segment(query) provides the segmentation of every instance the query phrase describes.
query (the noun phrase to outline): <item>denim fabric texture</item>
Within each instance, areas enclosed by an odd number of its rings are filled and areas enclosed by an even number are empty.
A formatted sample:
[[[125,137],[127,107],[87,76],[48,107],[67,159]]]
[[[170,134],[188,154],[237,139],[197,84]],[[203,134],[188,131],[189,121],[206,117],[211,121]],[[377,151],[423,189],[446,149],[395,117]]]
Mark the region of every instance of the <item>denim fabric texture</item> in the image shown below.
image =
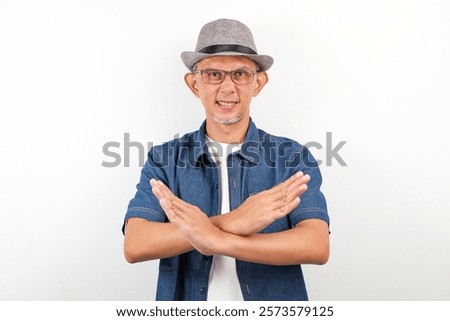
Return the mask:
[[[318,164],[306,147],[290,139],[271,135],[259,129],[251,120],[245,139],[240,150],[230,154],[227,161],[229,178],[230,210],[236,209],[250,196],[279,184],[300,170],[311,177],[307,191],[301,195],[301,204],[285,217],[275,221],[259,233],[272,233],[290,229],[303,220],[312,219],[320,219],[329,222],[325,197],[320,190],[322,180]],[[163,181],[178,197],[198,207],[208,216],[220,215],[218,170],[209,153],[205,140],[206,120],[198,131],[186,134],[182,137],[152,148],[148,154],[148,159],[143,168],[134,198],[130,201],[125,219],[136,217],[157,222],[167,222],[168,220],[157,199],[152,193],[149,181],[153,178]],[[301,265],[275,266],[236,260],[236,269],[244,300],[288,301],[293,300],[299,301],[308,299]],[[156,300],[188,300],[201,301],[207,299],[208,281],[212,257],[202,255],[196,249],[181,255],[160,260]]]

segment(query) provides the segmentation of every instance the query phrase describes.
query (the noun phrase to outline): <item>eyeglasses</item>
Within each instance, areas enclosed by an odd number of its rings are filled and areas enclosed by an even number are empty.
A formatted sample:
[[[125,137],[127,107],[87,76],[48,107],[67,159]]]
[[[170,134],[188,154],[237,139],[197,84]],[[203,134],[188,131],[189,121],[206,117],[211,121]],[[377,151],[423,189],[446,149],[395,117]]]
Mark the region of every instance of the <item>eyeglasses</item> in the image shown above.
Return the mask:
[[[238,85],[242,85],[249,84],[253,82],[254,76],[259,70],[250,71],[246,69],[239,69],[231,71],[216,70],[211,69],[199,70],[192,72],[201,74],[202,81],[207,84],[220,84],[224,81],[226,76],[229,75],[234,84]]]

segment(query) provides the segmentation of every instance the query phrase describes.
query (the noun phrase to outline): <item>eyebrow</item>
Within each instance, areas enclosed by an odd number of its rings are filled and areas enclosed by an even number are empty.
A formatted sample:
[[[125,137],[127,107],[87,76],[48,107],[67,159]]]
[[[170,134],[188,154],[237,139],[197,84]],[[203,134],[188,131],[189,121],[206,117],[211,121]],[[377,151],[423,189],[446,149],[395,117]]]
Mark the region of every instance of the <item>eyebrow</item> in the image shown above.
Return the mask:
[[[228,70],[226,70],[218,68],[214,68],[210,67],[203,68],[200,70],[210,70],[227,71],[233,71],[245,69],[250,70],[254,70],[251,67],[247,66],[242,66]],[[196,68],[193,70],[199,70],[197,65]],[[256,71],[258,68],[258,66],[256,66]]]

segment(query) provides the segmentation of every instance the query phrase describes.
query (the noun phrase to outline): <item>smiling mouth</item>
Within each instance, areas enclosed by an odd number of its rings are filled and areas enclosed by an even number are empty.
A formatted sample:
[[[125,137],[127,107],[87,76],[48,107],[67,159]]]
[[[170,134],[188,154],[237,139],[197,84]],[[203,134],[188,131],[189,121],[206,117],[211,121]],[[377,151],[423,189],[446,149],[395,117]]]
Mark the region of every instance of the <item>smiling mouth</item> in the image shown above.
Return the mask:
[[[237,105],[239,103],[236,101],[216,101],[216,103],[220,108],[225,109],[230,109]]]

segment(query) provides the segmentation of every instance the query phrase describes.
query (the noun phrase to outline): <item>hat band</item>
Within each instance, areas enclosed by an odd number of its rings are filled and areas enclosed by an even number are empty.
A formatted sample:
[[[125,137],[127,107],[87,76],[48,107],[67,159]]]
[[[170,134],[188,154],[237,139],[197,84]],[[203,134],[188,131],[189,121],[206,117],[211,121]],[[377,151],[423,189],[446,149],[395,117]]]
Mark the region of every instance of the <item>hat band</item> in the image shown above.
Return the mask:
[[[214,54],[224,52],[237,52],[245,54],[256,54],[258,53],[248,47],[240,45],[211,45],[199,50],[199,52],[209,54]]]

